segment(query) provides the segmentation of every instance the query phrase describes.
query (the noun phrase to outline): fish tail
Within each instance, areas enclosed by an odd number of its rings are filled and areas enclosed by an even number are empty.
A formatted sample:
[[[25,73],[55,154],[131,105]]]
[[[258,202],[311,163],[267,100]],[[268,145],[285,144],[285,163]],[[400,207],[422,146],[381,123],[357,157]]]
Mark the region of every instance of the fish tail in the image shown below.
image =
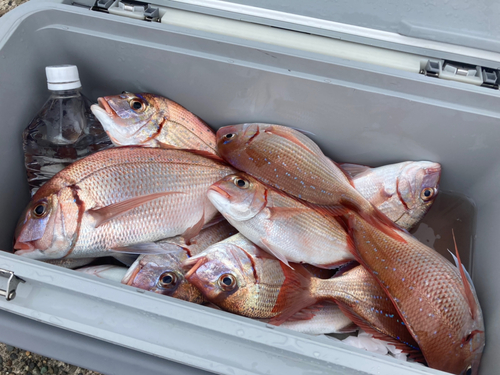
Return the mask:
[[[272,312],[278,314],[269,321],[270,324],[279,325],[298,312],[315,304],[318,300],[310,293],[311,285],[311,274],[299,264],[292,264],[293,269],[282,263],[280,263],[285,279],[284,281]]]
[[[401,228],[374,206],[363,198],[362,205],[352,199],[346,198],[341,201],[341,204],[359,215],[362,219],[368,223],[393,239],[403,243],[408,242],[398,233],[407,232]]]
[[[321,302],[330,301],[330,302],[337,303],[336,299],[339,295],[340,289],[337,278],[337,274],[329,279],[321,279],[313,277],[311,281],[310,292],[312,296]]]

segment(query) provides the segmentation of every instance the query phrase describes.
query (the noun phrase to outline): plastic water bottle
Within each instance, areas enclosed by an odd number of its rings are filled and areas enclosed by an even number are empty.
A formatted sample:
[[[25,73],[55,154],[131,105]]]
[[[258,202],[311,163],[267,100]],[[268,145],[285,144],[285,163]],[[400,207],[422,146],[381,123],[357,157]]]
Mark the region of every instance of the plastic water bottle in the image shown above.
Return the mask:
[[[111,142],[101,125],[91,112],[90,107],[91,103],[81,92],[81,84],[79,79],[78,70],[75,65],[46,66],[46,73],[50,97],[23,133],[23,146],[28,180],[32,197],[40,186],[65,167],[79,159],[111,146]]]

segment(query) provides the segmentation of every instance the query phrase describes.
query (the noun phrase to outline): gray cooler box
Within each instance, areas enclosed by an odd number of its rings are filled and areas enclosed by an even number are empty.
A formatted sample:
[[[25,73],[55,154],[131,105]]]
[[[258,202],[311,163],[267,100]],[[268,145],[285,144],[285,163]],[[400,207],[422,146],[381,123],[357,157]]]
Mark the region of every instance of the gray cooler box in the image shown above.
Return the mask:
[[[333,160],[377,165],[406,160],[432,160],[443,164],[441,195],[415,236],[442,252],[452,248],[451,229],[455,229],[463,261],[471,271],[485,317],[487,341],[480,374],[496,374],[500,366],[500,326],[497,319],[500,308],[500,253],[498,243],[500,216],[500,112],[498,82],[500,62],[500,23],[495,21],[500,5],[489,1],[448,3],[437,8],[428,2],[404,0],[397,3],[363,1],[313,2],[252,1],[253,6],[213,0],[158,1],[151,3],[106,0],[48,1],[33,0],[0,18],[0,107],[1,121],[0,248],[11,252],[15,223],[29,199],[23,160],[21,133],[47,96],[44,66],[67,63],[77,64],[86,95],[92,98],[128,91],[160,93],[180,103],[215,127],[250,121],[286,124],[313,132],[312,137]],[[436,370],[351,348],[325,337],[312,337],[230,314],[101,280],[69,270],[0,252],[0,276],[0,341],[109,374],[194,374],[210,372],[225,374],[439,374]]]

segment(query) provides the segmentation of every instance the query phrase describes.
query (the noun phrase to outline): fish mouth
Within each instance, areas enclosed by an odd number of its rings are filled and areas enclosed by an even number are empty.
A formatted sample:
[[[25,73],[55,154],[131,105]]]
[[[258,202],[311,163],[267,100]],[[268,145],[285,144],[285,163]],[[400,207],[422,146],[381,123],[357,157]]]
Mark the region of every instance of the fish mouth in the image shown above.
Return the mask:
[[[113,120],[115,116],[114,112],[108,104],[101,96],[98,100],[98,104],[91,105],[91,110],[94,115],[101,124],[107,133],[109,134],[109,129],[113,128],[114,124]]]
[[[97,99],[99,107],[105,110],[110,117],[113,117],[113,111],[107,102],[103,97],[100,97]]]
[[[431,166],[425,168],[425,175],[422,182],[422,186],[427,187],[433,187],[437,190],[438,190],[441,176],[441,165],[436,163],[435,165]]]
[[[14,250],[19,250],[15,252],[17,253],[20,252],[25,252],[23,253],[30,252],[36,250],[36,248],[30,243],[22,242],[18,240],[17,239],[14,245]]]
[[[436,165],[431,167],[427,167],[425,170],[425,174],[427,175],[431,175],[440,174],[441,172],[441,166],[440,164],[436,164]]]
[[[189,268],[191,265],[192,267],[184,276],[187,281],[205,262],[207,257],[203,256],[199,258],[196,257],[190,258],[186,260],[182,263],[182,267],[185,269]]]
[[[208,190],[210,191],[211,190],[215,192],[229,200],[231,196],[229,196],[231,195],[219,186],[214,184],[215,185],[210,186]]]
[[[31,248],[33,249],[25,250],[18,250],[13,254],[27,258],[38,260],[51,259],[53,259],[52,258],[45,256],[43,252],[42,253],[39,249]]]
[[[143,267],[139,266],[131,270],[130,272],[130,269],[125,275],[122,280],[122,283],[126,285],[132,286],[132,284],[139,272],[140,272],[142,268]]]

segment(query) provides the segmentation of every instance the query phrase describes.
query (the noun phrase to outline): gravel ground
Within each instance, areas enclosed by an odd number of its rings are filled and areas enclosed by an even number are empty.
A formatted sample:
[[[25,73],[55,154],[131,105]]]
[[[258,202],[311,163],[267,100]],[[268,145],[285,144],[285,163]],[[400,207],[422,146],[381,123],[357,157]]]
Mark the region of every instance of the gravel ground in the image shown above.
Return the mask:
[[[0,375],[39,375],[43,374],[52,375],[100,375],[99,373],[85,369],[53,359],[41,356],[24,350],[0,343]],[[27,0],[0,0],[0,17],[7,12],[26,1]]]
[[[21,4],[25,2],[27,0],[0,0],[0,16],[1,16],[12,9]]]
[[[59,361],[45,357],[20,349],[4,344],[0,344],[0,374],[3,375],[39,375],[43,374],[50,375],[100,375],[99,373],[85,369]]]

